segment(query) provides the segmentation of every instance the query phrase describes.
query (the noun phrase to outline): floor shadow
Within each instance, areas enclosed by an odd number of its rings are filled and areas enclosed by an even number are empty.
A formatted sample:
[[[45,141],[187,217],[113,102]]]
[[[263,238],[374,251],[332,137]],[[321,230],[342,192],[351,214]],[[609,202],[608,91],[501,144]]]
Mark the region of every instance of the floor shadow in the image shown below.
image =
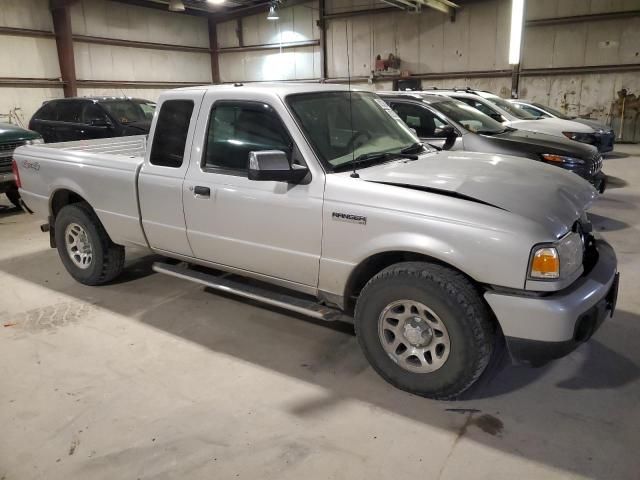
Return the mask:
[[[24,211],[18,207],[2,205],[0,205],[0,219],[24,214]]]
[[[151,266],[158,256],[133,256],[128,258],[126,270],[120,281],[101,287],[86,287],[75,282],[66,274],[54,250],[43,250],[35,253],[0,261],[0,270],[16,277],[98,306],[223,354],[320,387],[325,394],[291,404],[288,408],[292,415],[311,416],[323,410],[340,408],[344,402],[357,400],[433,427],[456,433],[461,431],[468,420],[461,410],[498,417],[507,430],[516,423],[518,432],[527,432],[532,441],[515,444],[488,433],[473,433],[471,440],[530,460],[587,476],[592,473],[586,464],[574,460],[580,449],[578,445],[558,449],[545,441],[554,437],[564,421],[564,416],[550,418],[558,404],[571,405],[575,414],[585,418],[603,415],[601,405],[606,399],[583,401],[581,392],[589,391],[590,398],[604,390],[637,384],[634,396],[640,398],[640,385],[636,382],[638,375],[640,332],[625,325],[640,322],[640,316],[624,312],[617,314],[622,322],[606,322],[603,328],[608,334],[599,336],[567,358],[539,370],[510,366],[504,352],[490,367],[477,386],[459,402],[434,402],[404,393],[388,385],[373,372],[358,347],[352,325],[345,323],[327,323],[249,302],[230,295],[213,294],[195,284],[153,273]]]
[[[623,188],[629,185],[628,182],[621,178],[609,175],[607,175],[607,189]]]
[[[622,221],[592,213],[590,213],[589,217],[593,224],[594,229],[597,231],[614,231],[623,230],[630,227],[630,225]]]
[[[602,155],[604,160],[611,159],[620,159],[629,157],[630,155],[626,153],[620,152],[610,152]]]

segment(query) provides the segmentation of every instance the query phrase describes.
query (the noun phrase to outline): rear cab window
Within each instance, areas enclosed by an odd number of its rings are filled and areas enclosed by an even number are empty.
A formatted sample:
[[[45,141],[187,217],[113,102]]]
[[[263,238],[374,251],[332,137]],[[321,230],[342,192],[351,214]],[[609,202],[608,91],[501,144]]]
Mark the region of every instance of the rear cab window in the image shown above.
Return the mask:
[[[161,107],[155,128],[149,161],[153,165],[175,168],[179,168],[182,166],[191,118],[194,107],[194,101],[185,99],[178,99],[174,100],[168,100],[163,103]]]

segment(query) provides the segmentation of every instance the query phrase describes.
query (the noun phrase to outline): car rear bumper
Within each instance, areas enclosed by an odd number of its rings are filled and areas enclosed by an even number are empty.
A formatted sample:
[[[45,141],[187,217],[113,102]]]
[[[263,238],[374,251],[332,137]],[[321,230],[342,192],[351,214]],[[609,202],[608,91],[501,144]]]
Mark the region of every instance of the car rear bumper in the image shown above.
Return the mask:
[[[507,346],[514,362],[537,366],[565,355],[590,338],[607,316],[613,314],[617,298],[619,278],[615,253],[607,242],[600,240],[596,244],[598,259],[594,266],[569,287],[559,292],[543,296],[517,295],[489,291],[485,293],[485,298],[499,321],[506,340]]]

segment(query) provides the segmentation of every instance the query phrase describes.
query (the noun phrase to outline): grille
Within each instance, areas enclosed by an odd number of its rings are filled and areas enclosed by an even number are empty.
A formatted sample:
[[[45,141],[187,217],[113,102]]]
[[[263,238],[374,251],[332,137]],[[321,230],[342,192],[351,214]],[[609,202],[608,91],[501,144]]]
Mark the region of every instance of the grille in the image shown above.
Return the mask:
[[[12,160],[14,150],[20,146],[24,145],[26,143],[23,141],[19,142],[0,144],[0,166],[4,166],[10,164]]]
[[[591,176],[597,173],[601,170],[603,162],[602,160],[602,156],[598,153],[599,154],[595,154],[592,158],[593,162],[591,165],[590,170],[589,172]]]

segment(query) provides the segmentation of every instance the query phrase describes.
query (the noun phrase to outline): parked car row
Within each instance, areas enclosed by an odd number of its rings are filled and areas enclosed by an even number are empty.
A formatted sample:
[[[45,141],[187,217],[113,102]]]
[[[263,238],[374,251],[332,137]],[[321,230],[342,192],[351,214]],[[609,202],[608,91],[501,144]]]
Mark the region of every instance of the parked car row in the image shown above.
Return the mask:
[[[607,242],[594,236],[587,211],[598,194],[593,187],[573,172],[557,167],[548,154],[584,161],[582,167],[600,169],[587,152],[598,154],[595,148],[548,133],[526,133],[482,115],[470,106],[442,96],[387,94],[383,99],[371,92],[350,90],[347,86],[290,83],[191,87],[162,93],[149,135],[19,147],[15,153],[17,177],[26,205],[46,222],[42,225],[70,275],[82,284],[97,285],[112,281],[122,272],[126,246],[136,246],[178,261],[155,263],[154,271],[319,319],[353,321],[360,346],[374,369],[394,386],[419,395],[444,399],[457,397],[477,381],[504,340],[513,361],[537,366],[565,355],[590,338],[615,308],[619,279],[615,252]],[[412,129],[428,140],[441,141],[438,149],[422,143]],[[445,146],[488,151],[492,153],[446,151]],[[529,159],[509,154],[524,151]]]
[[[539,126],[542,122],[510,122],[506,125],[495,120],[467,102],[463,102],[452,97],[422,92],[380,92],[381,96],[408,126],[415,130],[420,139],[431,145],[448,150],[461,150],[520,156],[558,166],[576,173],[591,183],[602,193],[606,186],[606,176],[601,172],[602,162],[601,154],[593,147],[580,142],[570,140],[562,135],[553,135],[542,131],[559,131],[554,124],[544,125],[543,129],[533,130],[527,129]]]

